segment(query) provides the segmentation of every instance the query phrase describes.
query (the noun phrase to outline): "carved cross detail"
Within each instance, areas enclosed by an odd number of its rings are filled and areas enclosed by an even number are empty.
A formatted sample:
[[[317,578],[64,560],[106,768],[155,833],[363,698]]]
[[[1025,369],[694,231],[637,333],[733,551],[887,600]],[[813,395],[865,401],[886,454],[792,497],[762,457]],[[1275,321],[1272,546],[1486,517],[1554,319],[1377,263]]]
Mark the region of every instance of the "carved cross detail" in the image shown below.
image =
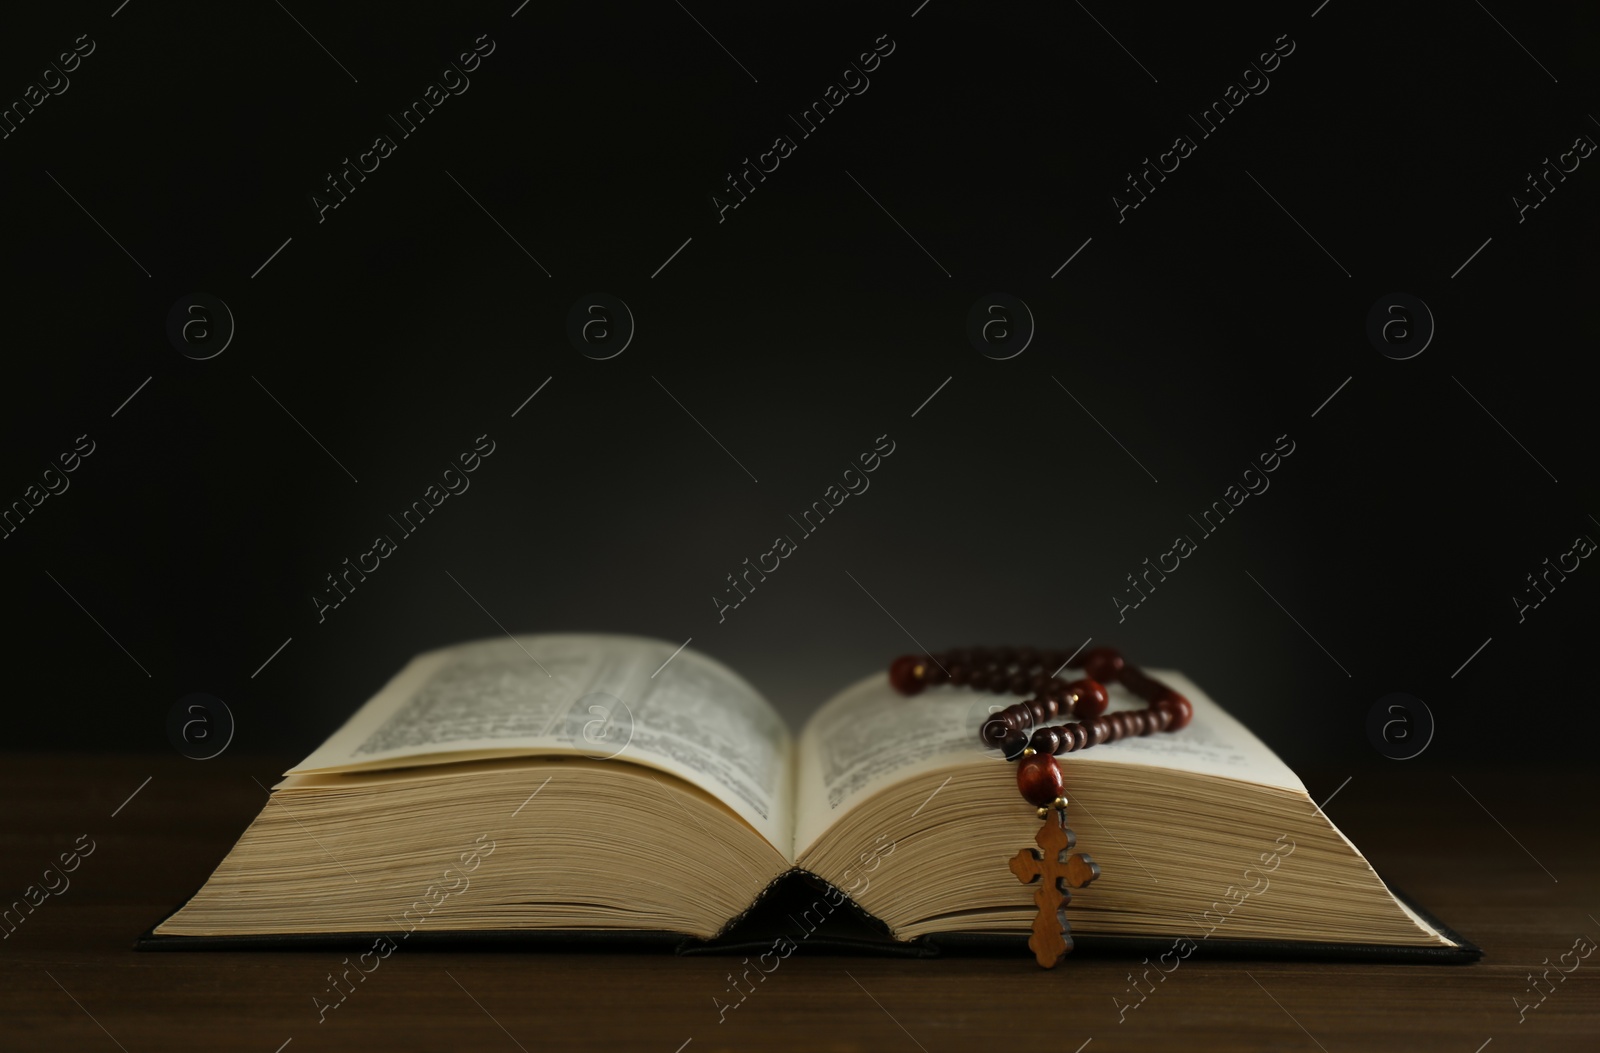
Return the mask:
[[[1081,853],[1066,854],[1075,846],[1075,834],[1067,827],[1064,810],[1056,809],[1042,822],[1035,838],[1040,850],[1022,849],[1010,860],[1009,868],[1024,884],[1039,883],[1033,895],[1038,911],[1033,923],[1029,945],[1041,967],[1053,968],[1074,946],[1064,908],[1071,898],[1069,888],[1083,888],[1099,877],[1100,870],[1090,857]]]

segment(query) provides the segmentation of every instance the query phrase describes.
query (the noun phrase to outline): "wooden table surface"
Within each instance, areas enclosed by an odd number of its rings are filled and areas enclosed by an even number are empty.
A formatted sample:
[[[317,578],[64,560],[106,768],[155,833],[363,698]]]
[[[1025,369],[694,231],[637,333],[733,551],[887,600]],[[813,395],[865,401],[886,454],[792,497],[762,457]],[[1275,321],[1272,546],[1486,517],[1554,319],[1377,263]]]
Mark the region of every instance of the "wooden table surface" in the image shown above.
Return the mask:
[[[1125,999],[1135,960],[1079,955],[1047,973],[1027,959],[963,958],[916,960],[833,956],[801,948],[720,1023],[714,1003],[735,960],[643,953],[445,952],[409,947],[389,957],[321,1024],[312,1002],[344,955],[327,952],[144,953],[131,950],[132,939],[199,885],[265,801],[252,776],[269,785],[289,758],[223,758],[194,763],[175,756],[16,756],[0,767],[0,896],[9,905],[82,833],[94,839],[95,852],[0,945],[0,1050],[143,1051],[193,1049],[296,1053],[373,1048],[390,1051],[619,1049],[695,1053],[724,1049],[933,1051],[986,1048],[1000,1042],[1069,1053],[1151,1049],[1480,1051],[1600,1050],[1600,954],[1566,974],[1552,968],[1543,1002],[1528,987],[1582,936],[1600,943],[1600,870],[1588,777],[1548,771],[1444,774],[1401,765],[1356,773],[1328,806],[1328,813],[1386,876],[1487,952],[1482,963],[1464,966],[1205,961],[1192,956],[1121,1022],[1113,998]],[[1319,800],[1335,790],[1339,775],[1307,782]]]

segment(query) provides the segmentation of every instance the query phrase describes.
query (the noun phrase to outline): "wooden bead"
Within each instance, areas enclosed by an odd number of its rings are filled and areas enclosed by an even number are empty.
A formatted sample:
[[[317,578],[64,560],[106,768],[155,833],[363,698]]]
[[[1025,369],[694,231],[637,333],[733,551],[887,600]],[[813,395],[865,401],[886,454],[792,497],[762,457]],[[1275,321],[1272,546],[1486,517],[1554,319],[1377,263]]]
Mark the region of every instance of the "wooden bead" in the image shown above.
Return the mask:
[[[1140,669],[1125,663],[1118,675],[1118,681],[1136,696],[1148,702],[1155,702],[1165,690],[1165,686],[1147,676]]]
[[[925,666],[921,656],[904,655],[895,659],[889,668],[888,678],[892,687],[899,693],[906,696],[913,696],[921,692],[926,685],[924,677]]]
[[[1078,664],[1088,678],[1103,682],[1111,682],[1116,680],[1124,665],[1121,655],[1114,649],[1107,647],[1092,648],[1082,656]]]
[[[1053,727],[1043,727],[1034,731],[1028,743],[1037,753],[1046,754],[1055,754],[1059,752],[1063,743],[1060,729]]]
[[[1017,771],[1017,780],[1019,791],[1028,802],[1039,807],[1049,806],[1062,793],[1064,781],[1058,762],[1048,753],[1036,753],[1020,761]]]
[[[980,727],[979,734],[980,740],[987,746],[991,748],[1000,748],[1005,737],[1013,730],[999,714],[995,713],[990,715]]]
[[[1168,687],[1155,703],[1155,707],[1168,710],[1172,715],[1167,730],[1178,730],[1188,725],[1193,718],[1193,705],[1187,698]]]
[[[895,690],[904,695],[917,695],[931,686],[950,683],[989,693],[1010,693],[1028,698],[991,714],[979,729],[980,741],[1016,760],[1030,747],[1049,757],[1129,737],[1182,729],[1192,721],[1194,707],[1188,699],[1125,661],[1117,650],[1101,646],[1074,657],[1063,651],[1022,647],[975,647],[900,656],[889,666],[888,679]],[[1148,704],[1145,709],[1110,712],[1106,684],[1114,681]],[[1065,667],[1068,658],[1086,675],[1069,683],[1051,672]],[[1076,717],[1075,723],[1051,727],[1051,720]]]
[[[1109,699],[1105,688],[1094,679],[1084,678],[1068,684],[1069,689],[1076,697],[1074,712],[1082,718],[1095,718],[1104,713],[1109,703]]]

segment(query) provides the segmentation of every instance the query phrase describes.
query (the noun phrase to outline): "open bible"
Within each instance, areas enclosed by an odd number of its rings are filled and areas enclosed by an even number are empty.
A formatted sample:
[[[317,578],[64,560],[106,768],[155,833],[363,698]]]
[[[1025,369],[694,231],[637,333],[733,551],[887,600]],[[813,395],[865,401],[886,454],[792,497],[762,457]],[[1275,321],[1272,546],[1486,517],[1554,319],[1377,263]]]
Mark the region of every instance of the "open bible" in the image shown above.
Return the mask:
[[[911,699],[896,695],[881,672],[850,686],[824,705],[795,737],[754,687],[712,658],[659,641],[627,636],[536,635],[465,644],[419,655],[272,790],[269,802],[197,894],[153,929],[142,945],[251,945],[275,938],[375,934],[677,934],[687,942],[724,939],[780,879],[799,871],[831,905],[853,902],[866,931],[885,944],[932,948],[1026,940],[1036,907],[1006,862],[1033,839],[1039,820],[1016,792],[1014,766],[978,744],[978,725],[1011,699],[941,686]],[[1470,959],[1478,950],[1395,895],[1312,800],[1296,776],[1259,740],[1177,672],[1149,671],[1193,701],[1193,722],[1180,733],[1126,739],[1062,759],[1074,826],[1106,878],[1075,895],[1067,914],[1078,942],[1149,946],[1176,938],[1267,949],[1393,951],[1395,956]],[[1133,696],[1111,684],[1112,709],[1135,706]]]

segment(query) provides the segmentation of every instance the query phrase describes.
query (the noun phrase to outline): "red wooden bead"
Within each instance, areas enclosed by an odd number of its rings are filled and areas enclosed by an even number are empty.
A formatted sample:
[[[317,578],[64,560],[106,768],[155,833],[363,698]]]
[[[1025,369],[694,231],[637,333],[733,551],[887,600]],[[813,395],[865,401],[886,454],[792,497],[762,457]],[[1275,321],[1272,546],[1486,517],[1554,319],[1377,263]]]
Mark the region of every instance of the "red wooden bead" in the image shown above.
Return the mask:
[[[1105,711],[1109,702],[1108,696],[1104,687],[1094,679],[1085,678],[1075,681],[1067,686],[1077,696],[1074,711],[1079,717],[1086,719],[1097,717]]]
[[[968,676],[968,686],[977,691],[984,692],[989,691],[991,684],[991,675],[988,669],[979,667],[973,670]]]
[[[970,668],[967,666],[958,662],[953,662],[948,666],[948,670],[951,683],[958,685],[967,685],[970,675]]]
[[[992,748],[999,748],[1005,738],[1012,729],[998,712],[989,715],[979,730],[980,739],[986,745]]]
[[[1018,788],[1024,798],[1038,807],[1046,807],[1063,794],[1064,781],[1059,765],[1053,756],[1043,753],[1036,753],[1019,762],[1017,773]]]
[[[902,695],[912,696],[921,692],[926,685],[924,676],[926,668],[922,656],[904,655],[894,660],[890,666],[888,676],[892,687]]]
[[[1166,729],[1170,731],[1178,730],[1188,725],[1193,717],[1193,704],[1185,697],[1169,688],[1154,703],[1156,708],[1164,709],[1171,713],[1171,720]]]
[[[1130,692],[1148,702],[1152,702],[1159,698],[1165,687],[1157,681],[1149,677],[1136,667],[1124,664],[1117,678]]]
[[[1097,681],[1108,682],[1116,680],[1124,664],[1122,657],[1116,650],[1108,647],[1097,647],[1084,654],[1078,666],[1084,670],[1086,676]]]
[[[1022,695],[1030,693],[1031,689],[1031,678],[1022,672],[1011,673],[1006,682],[1006,690],[1013,694]]]

